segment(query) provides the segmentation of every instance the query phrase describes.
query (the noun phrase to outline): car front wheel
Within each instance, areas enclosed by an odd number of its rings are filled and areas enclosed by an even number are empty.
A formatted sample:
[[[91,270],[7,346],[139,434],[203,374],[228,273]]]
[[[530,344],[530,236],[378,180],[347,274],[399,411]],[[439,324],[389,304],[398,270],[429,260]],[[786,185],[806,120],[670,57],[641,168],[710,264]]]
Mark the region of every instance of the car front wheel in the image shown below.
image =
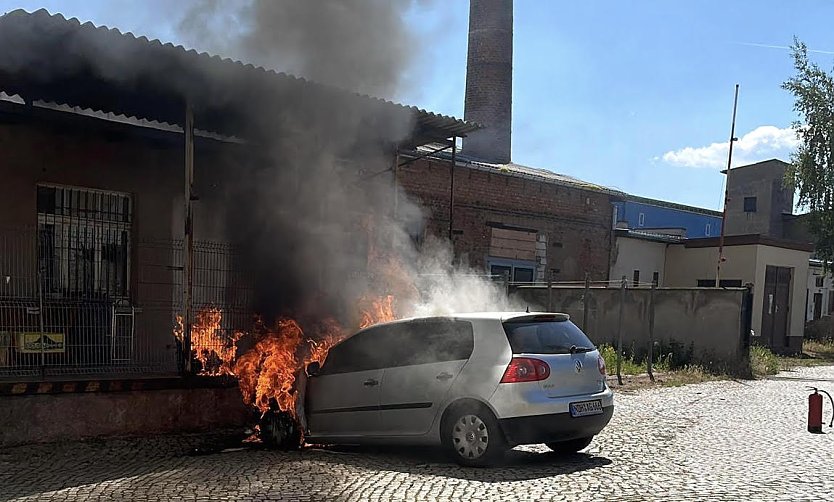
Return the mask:
[[[576,453],[585,448],[591,443],[593,436],[589,437],[581,438],[567,441],[546,443],[547,447],[553,451],[560,454],[571,454]]]
[[[441,432],[444,446],[455,461],[464,466],[484,466],[494,464],[500,461],[507,448],[506,442],[497,420],[485,406],[464,405],[451,410],[446,419]]]

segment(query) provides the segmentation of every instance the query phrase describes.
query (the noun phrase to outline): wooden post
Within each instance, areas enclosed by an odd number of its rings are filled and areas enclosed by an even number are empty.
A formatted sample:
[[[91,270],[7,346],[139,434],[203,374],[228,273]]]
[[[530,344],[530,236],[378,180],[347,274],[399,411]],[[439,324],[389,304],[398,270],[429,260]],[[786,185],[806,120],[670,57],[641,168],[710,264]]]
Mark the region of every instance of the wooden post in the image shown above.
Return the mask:
[[[548,306],[547,311],[549,312],[553,312],[552,299],[552,279],[548,281]]]
[[[508,272],[504,272],[504,279],[503,277],[504,284],[504,288],[506,297],[510,297],[510,273]]]
[[[586,271],[585,278],[585,282],[583,300],[583,320],[582,329],[587,335],[589,326],[588,320],[590,303],[589,301],[590,287],[590,274]]]
[[[193,256],[193,216],[192,212],[194,161],[194,140],[193,111],[190,104],[186,104],[184,133],[185,145],[185,154],[184,227],[183,251],[184,255],[183,298],[183,351],[184,363],[183,367],[186,374],[190,374],[192,370],[191,359],[192,306]]]
[[[655,320],[655,296],[657,284],[653,282],[650,292],[649,303],[649,339],[647,359],[647,372],[652,382],[656,381],[655,380],[652,367],[653,361],[654,330]]]
[[[449,240],[451,244],[453,252],[453,262],[454,260],[454,243],[453,236],[454,232],[453,228],[454,224],[455,185],[455,178],[456,156],[457,151],[456,148],[456,136],[452,136],[452,147],[450,169],[450,181],[449,204]]]
[[[618,331],[617,352],[616,371],[618,383],[619,385],[623,385],[621,371],[623,350],[622,346],[623,338],[623,334],[624,306],[626,298],[626,287],[627,281],[626,276],[623,276],[621,282],[620,288],[621,292],[620,297]]]

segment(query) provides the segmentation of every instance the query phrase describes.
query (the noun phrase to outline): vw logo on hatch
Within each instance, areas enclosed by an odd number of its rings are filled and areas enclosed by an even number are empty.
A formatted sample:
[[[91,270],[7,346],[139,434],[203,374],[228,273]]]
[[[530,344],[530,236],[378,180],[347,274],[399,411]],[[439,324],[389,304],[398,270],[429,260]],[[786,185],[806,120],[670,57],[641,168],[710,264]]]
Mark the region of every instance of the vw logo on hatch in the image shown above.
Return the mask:
[[[581,361],[580,360],[576,360],[575,363],[575,369],[576,373],[580,373],[582,369],[583,366]]]

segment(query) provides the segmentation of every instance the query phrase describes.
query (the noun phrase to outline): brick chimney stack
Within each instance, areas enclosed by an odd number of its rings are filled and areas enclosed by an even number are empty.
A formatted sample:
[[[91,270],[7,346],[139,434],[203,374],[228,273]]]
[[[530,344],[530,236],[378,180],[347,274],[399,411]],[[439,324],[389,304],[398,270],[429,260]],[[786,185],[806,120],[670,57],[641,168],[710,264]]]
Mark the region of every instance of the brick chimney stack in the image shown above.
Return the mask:
[[[470,0],[468,51],[464,118],[479,123],[486,128],[472,133],[463,140],[463,152],[480,160],[492,163],[509,163],[511,154],[513,26],[513,0]]]

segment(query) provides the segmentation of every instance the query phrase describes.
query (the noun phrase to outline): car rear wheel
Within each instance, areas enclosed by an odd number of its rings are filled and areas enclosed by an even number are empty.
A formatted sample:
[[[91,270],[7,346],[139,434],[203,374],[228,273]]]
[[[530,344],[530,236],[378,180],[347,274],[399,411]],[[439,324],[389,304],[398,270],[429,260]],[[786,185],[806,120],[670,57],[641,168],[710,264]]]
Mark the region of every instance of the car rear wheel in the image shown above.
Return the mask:
[[[446,415],[441,432],[443,443],[449,454],[460,464],[466,466],[484,466],[496,463],[502,458],[507,448],[505,439],[497,421],[489,409],[482,405],[462,405],[454,408]]]
[[[546,443],[547,447],[553,451],[560,454],[571,454],[576,453],[585,448],[591,443],[593,436],[589,437],[581,438],[567,441]]]

